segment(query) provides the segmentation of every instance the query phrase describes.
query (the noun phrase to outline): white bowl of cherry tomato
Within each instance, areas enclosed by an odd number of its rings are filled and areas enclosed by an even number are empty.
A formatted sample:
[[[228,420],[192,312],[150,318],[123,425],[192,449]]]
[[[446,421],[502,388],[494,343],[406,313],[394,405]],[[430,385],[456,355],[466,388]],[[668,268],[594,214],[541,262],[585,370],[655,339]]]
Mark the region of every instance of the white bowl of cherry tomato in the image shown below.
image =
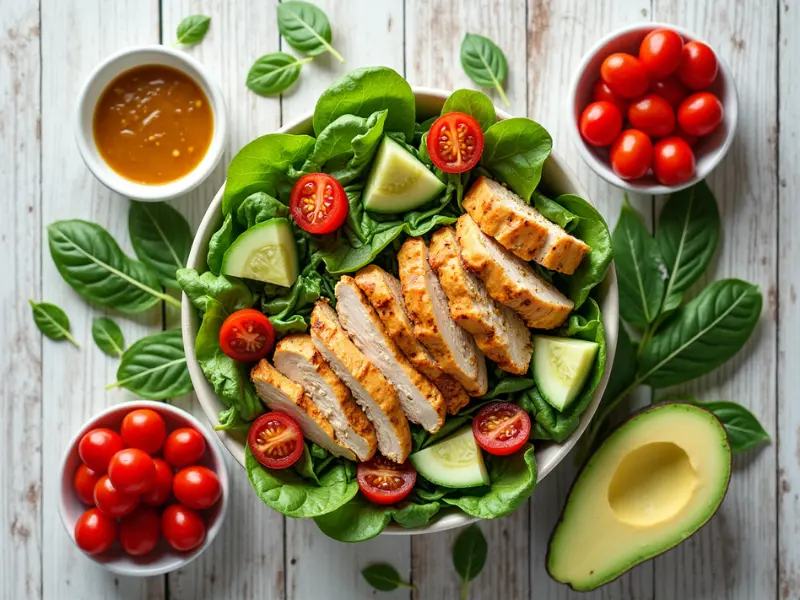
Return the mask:
[[[570,88],[570,122],[576,144],[582,157],[596,173],[611,183],[632,192],[647,194],[666,194],[691,186],[708,175],[722,159],[733,141],[738,113],[737,96],[732,74],[719,55],[692,33],[673,25],[654,23],[643,23],[619,30],[600,40],[584,57]]]
[[[85,424],[68,445],[61,467],[60,514],[68,535],[85,554],[111,571],[124,575],[149,576],[167,573],[182,567],[202,553],[212,542],[220,528],[227,510],[228,478],[223,458],[214,436],[196,419],[184,411],[167,404],[148,401],[133,401],[104,410]]]

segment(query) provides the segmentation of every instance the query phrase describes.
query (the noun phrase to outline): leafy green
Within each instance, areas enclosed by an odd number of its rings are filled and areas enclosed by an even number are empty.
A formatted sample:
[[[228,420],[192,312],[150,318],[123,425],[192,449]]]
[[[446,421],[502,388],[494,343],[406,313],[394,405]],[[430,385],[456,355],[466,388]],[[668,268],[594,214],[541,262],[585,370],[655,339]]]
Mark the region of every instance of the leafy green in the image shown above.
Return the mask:
[[[746,452],[760,443],[769,442],[771,438],[755,416],[745,407],[737,403],[725,401],[712,401],[708,402],[695,402],[700,406],[712,412],[723,424],[727,432],[732,451],[736,453]]]
[[[249,430],[251,423],[242,418],[236,406],[231,406],[219,412],[218,419],[218,424],[213,428],[217,431],[230,431],[246,435]]]
[[[314,57],[325,52],[329,52],[343,63],[345,59],[331,46],[332,34],[330,23],[326,15],[320,8],[313,4],[300,1],[292,0],[279,3],[277,7],[277,17],[279,32],[291,47]]]
[[[179,270],[176,274],[180,286],[193,305],[202,312],[207,312],[209,300],[214,300],[220,303],[227,312],[234,312],[240,309],[252,307],[255,302],[255,298],[249,288],[240,280],[207,272],[200,274],[194,269],[186,268]]]
[[[363,577],[373,588],[379,591],[392,591],[400,586],[411,588],[415,587],[402,579],[396,569],[391,565],[384,563],[377,563],[368,566],[361,571]]]
[[[435,501],[425,503],[407,502],[395,507],[390,510],[393,521],[402,527],[407,528],[415,528],[420,527],[428,523],[440,510],[440,504]]]
[[[484,150],[479,163],[502,182],[506,183],[510,188],[527,202],[530,202],[532,194],[540,181],[543,166],[552,149],[552,139],[549,133],[539,124],[527,118],[510,118],[494,124],[485,131]]]
[[[480,35],[467,33],[462,43],[460,53],[460,61],[465,72],[472,81],[479,85],[496,89],[501,98],[506,106],[511,106],[502,84],[507,75],[507,62],[504,53],[493,41],[486,37]]]
[[[452,558],[453,564],[462,581],[461,599],[467,600],[469,583],[477,577],[484,567],[488,556],[488,544],[478,525],[472,524],[463,530],[456,539],[452,551]]]
[[[303,64],[309,62],[314,59],[310,57],[299,59],[290,54],[282,52],[275,52],[259,57],[251,67],[247,75],[246,84],[251,91],[263,96],[277,95],[287,90],[299,77]]]
[[[91,331],[93,339],[98,347],[106,354],[113,357],[121,357],[125,348],[124,337],[122,332],[116,322],[109,318],[103,317],[93,319]]]
[[[534,386],[534,381],[532,378],[507,376],[499,379],[495,385],[489,387],[486,394],[480,397],[481,400],[489,400],[498,398],[529,389]]]
[[[69,318],[61,308],[51,303],[36,303],[32,300],[28,300],[33,312],[33,319],[39,330],[48,338],[57,341],[66,339],[71,342],[74,346],[79,347],[77,340],[71,335]]]
[[[562,205],[556,201],[546,196],[537,190],[533,192],[532,200],[536,209],[549,220],[555,223],[568,232],[572,232],[579,222],[580,218],[568,210]]]
[[[245,230],[263,222],[276,218],[287,218],[289,215],[289,210],[287,206],[268,194],[261,192],[257,192],[247,197],[239,206],[236,212],[236,216],[235,223],[240,230]]]
[[[132,247],[138,258],[155,272],[162,285],[175,289],[179,288],[175,275],[176,270],[185,267],[192,243],[193,236],[187,221],[178,211],[163,202],[155,203],[131,201],[129,213],[129,231]]]
[[[183,19],[179,24],[176,32],[177,40],[176,44],[189,45],[193,45],[202,41],[206,35],[210,25],[211,18],[205,15],[198,14],[189,16]]]
[[[460,89],[453,92],[444,103],[441,113],[442,115],[453,112],[459,112],[467,114],[474,117],[484,131],[497,122],[497,118],[494,106],[489,98],[483,93],[478,91],[466,89]],[[426,131],[430,128],[430,124],[425,130]]]
[[[224,216],[223,222],[219,229],[212,235],[209,241],[209,247],[207,257],[207,263],[209,271],[217,275],[220,274],[224,255],[235,239],[236,235],[234,231],[234,219],[232,213]]]

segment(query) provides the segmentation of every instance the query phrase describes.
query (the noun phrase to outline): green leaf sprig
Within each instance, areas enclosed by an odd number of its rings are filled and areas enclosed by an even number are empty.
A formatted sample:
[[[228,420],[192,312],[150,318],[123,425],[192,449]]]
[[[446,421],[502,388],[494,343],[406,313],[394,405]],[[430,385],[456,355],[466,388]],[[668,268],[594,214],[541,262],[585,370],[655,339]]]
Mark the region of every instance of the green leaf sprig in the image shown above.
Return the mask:
[[[462,579],[461,600],[466,600],[468,596],[469,583],[477,577],[484,567],[488,554],[488,548],[486,540],[479,527],[474,524],[463,530],[456,539],[452,551],[452,558],[454,567]]]
[[[415,589],[415,586],[403,580],[397,571],[392,565],[385,563],[377,563],[368,566],[361,571],[363,577],[375,590],[387,592],[392,591],[402,586],[408,588]]]
[[[198,14],[186,17],[179,23],[176,33],[177,40],[175,45],[194,45],[200,43],[206,35],[210,26],[211,18],[205,15]]]
[[[252,66],[247,75],[246,84],[249,89],[258,94],[264,96],[278,95],[288,89],[299,77],[302,65],[311,61],[313,57],[298,58],[290,54],[282,52],[275,52],[260,57]]]
[[[98,347],[107,355],[118,358],[121,357],[125,348],[124,337],[120,327],[112,319],[105,317],[102,317],[93,319],[91,331],[93,339]]]
[[[61,308],[51,303],[36,303],[32,300],[28,300],[33,312],[33,318],[36,325],[43,334],[50,339],[57,341],[66,339],[76,347],[80,347],[76,339],[71,335],[69,318]]]
[[[462,43],[460,51],[460,61],[465,72],[472,81],[481,86],[495,89],[506,106],[510,106],[509,100],[503,87],[503,83],[507,75],[507,60],[502,50],[490,39],[482,35],[467,33]]]
[[[328,52],[334,56],[339,62],[344,63],[344,57],[331,45],[332,39],[332,31],[328,17],[320,8],[313,4],[306,2],[293,0],[279,3],[277,7],[277,17],[279,32],[291,47],[312,57]]]
[[[192,242],[192,233],[186,219],[176,210],[163,202],[151,203],[131,201],[129,213],[129,233],[133,249],[138,258],[155,272],[162,285],[174,289],[180,289],[175,274],[178,269],[185,267]]]

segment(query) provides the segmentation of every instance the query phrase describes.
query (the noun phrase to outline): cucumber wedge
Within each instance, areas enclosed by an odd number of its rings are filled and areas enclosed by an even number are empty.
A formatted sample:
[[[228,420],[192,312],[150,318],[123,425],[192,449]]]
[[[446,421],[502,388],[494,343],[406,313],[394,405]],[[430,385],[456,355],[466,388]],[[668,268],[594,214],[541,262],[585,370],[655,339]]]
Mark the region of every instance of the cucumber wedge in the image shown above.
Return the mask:
[[[420,475],[432,483],[445,487],[458,488],[476,487],[489,484],[490,480],[484,464],[482,453],[475,440],[471,426],[466,428],[420,451],[410,455],[409,459]]]
[[[418,208],[439,196],[445,190],[445,185],[420,161],[390,137],[385,136],[377,153],[364,190],[363,199],[365,209],[378,213],[389,214],[403,213]]]
[[[265,282],[290,288],[298,277],[298,260],[295,240],[288,221],[283,218],[275,218],[259,224],[249,229],[239,236],[224,254],[221,270],[222,274]]]
[[[597,343],[583,340],[549,336],[533,335],[533,374],[537,387],[547,402],[561,412],[577,397],[593,367],[599,347]]]

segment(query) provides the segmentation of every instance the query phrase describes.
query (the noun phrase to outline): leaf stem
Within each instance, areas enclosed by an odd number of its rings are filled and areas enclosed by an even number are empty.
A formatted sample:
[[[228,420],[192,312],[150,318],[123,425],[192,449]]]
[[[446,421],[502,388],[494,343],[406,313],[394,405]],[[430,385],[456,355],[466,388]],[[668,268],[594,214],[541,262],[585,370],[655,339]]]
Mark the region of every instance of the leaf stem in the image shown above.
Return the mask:
[[[500,82],[495,79],[495,86],[499,95],[504,103],[506,107],[510,107],[510,102]]]
[[[345,61],[344,57],[331,45],[326,43],[325,45],[327,46],[328,50],[340,63],[344,63]]]
[[[641,357],[644,349],[647,346],[651,340],[659,323],[657,318],[655,323],[648,325],[644,332],[637,351],[637,357]]]
[[[465,579],[464,579],[462,583],[461,592],[461,600],[467,600],[468,598],[469,586],[469,580]]]

